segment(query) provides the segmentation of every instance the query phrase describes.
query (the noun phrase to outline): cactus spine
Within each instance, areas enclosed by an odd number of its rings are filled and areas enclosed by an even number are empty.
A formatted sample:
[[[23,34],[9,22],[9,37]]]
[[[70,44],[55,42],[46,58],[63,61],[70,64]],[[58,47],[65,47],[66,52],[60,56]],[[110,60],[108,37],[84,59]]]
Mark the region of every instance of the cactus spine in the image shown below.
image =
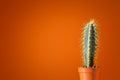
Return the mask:
[[[83,44],[84,42],[84,48],[83,46],[84,50],[84,67],[93,67],[94,65],[94,60],[96,51],[97,43],[97,37],[96,30],[96,26],[93,20],[91,21],[85,26],[84,33],[84,39]]]

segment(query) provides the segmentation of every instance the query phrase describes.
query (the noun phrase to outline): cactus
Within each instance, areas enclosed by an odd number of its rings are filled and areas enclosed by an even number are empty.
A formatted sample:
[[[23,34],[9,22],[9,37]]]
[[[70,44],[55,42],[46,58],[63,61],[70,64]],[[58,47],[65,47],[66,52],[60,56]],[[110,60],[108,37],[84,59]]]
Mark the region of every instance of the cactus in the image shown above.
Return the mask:
[[[97,42],[97,37],[96,30],[96,26],[94,22],[94,20],[90,21],[85,27],[84,32],[84,39],[83,37],[84,41],[83,40],[84,45],[83,43],[84,47],[83,46],[84,49],[84,67],[94,67],[94,61],[96,52]]]

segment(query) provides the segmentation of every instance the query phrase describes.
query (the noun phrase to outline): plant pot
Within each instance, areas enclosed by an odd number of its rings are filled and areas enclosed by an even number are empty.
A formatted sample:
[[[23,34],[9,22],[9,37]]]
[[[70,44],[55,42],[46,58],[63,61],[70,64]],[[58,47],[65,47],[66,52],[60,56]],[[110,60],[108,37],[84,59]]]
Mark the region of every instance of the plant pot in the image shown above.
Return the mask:
[[[80,80],[100,80],[100,74],[99,76],[100,70],[98,67],[93,68],[89,68],[81,67],[79,69],[78,67],[79,77],[80,75]]]

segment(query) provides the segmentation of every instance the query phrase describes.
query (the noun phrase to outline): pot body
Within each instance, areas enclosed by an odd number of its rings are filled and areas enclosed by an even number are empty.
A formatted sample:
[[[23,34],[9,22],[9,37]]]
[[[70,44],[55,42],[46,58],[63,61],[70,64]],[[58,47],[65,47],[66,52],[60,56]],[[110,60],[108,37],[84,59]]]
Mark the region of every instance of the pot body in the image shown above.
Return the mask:
[[[90,68],[80,67],[79,69],[78,67],[79,77],[80,75],[80,80],[100,80],[100,69],[98,67],[94,68]]]

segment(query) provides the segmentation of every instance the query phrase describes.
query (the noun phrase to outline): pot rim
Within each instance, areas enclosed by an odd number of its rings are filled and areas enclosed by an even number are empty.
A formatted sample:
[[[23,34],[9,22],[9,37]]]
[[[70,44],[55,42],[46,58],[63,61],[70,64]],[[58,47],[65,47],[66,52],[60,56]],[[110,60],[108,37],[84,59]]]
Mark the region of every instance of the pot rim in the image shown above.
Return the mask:
[[[78,72],[96,72],[99,68],[99,66],[93,67],[89,67],[87,68],[83,66],[82,66],[78,68]]]

